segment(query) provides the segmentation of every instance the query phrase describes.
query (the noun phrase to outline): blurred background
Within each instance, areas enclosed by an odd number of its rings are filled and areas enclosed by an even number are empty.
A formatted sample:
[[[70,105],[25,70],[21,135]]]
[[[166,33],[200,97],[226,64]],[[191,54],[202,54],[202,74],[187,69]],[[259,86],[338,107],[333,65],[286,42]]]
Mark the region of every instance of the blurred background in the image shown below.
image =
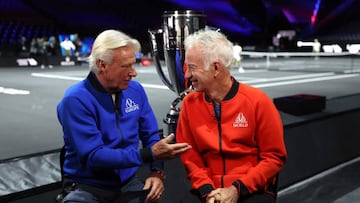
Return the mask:
[[[203,11],[207,16],[208,25],[219,28],[227,34],[232,41],[237,42],[246,50],[266,51],[270,50],[291,51],[298,48],[296,45],[297,41],[312,41],[316,38],[323,44],[337,44],[345,51],[347,44],[360,43],[360,1],[354,0],[261,0],[168,0],[124,0],[120,1],[116,0],[57,0],[53,1],[43,0],[0,0],[0,43],[2,56],[16,54],[15,44],[19,44],[24,36],[29,43],[32,38],[55,36],[61,42],[66,35],[78,34],[84,44],[80,54],[87,54],[94,36],[105,29],[111,28],[123,30],[142,42],[143,51],[146,55],[150,50],[147,30],[160,28],[162,21],[161,16],[165,10],[188,10]]]

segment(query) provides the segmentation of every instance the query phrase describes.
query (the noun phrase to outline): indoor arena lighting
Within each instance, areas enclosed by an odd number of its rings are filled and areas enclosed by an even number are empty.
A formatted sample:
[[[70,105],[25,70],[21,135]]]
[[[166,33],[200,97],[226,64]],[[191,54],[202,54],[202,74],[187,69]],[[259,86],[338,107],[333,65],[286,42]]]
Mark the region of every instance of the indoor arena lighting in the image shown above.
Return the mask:
[[[314,7],[313,13],[311,17],[311,26],[314,26],[317,19],[317,15],[321,2],[321,0],[317,0],[315,4],[315,9]]]

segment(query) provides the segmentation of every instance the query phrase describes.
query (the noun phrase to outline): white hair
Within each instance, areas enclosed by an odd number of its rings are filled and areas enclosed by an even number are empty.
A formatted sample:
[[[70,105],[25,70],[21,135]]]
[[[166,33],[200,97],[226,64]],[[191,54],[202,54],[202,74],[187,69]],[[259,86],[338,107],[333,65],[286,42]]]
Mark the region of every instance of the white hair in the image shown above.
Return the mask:
[[[90,70],[98,74],[99,70],[99,69],[96,63],[97,63],[98,60],[103,60],[104,62],[109,64],[112,63],[113,55],[113,50],[117,48],[126,46],[130,45],[134,48],[135,52],[139,52],[141,48],[141,46],[138,40],[134,39],[122,32],[117,30],[106,30],[99,34],[96,38],[93,44],[91,53],[88,59],[89,59],[89,66]]]
[[[205,69],[208,69],[211,63],[218,61],[223,65],[228,68],[230,68],[233,61],[233,43],[227,39],[227,37],[222,33],[218,31],[207,29],[202,29],[188,36],[184,41],[185,51],[190,48],[194,46],[199,46],[201,53],[201,57],[203,58],[204,64]]]

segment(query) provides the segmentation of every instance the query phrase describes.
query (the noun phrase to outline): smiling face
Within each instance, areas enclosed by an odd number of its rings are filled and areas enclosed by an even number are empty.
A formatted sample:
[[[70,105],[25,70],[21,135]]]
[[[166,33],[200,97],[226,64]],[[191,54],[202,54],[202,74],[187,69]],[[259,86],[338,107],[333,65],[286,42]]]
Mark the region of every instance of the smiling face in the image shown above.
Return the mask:
[[[186,50],[185,57],[185,63],[186,63],[188,67],[185,73],[185,79],[190,80],[192,84],[196,91],[206,91],[204,92],[210,91],[211,86],[213,79],[214,81],[215,70],[211,65],[207,68],[205,65],[203,58],[201,57],[201,53],[199,47],[195,46],[192,47]]]
[[[137,77],[137,73],[134,65],[136,61],[134,48],[130,46],[124,46],[126,47],[121,47],[113,50],[113,59],[111,63],[107,64],[101,60],[98,61],[97,64],[100,70],[99,75],[98,73],[98,78],[101,83],[110,93],[114,93],[127,88],[129,83],[133,77]]]

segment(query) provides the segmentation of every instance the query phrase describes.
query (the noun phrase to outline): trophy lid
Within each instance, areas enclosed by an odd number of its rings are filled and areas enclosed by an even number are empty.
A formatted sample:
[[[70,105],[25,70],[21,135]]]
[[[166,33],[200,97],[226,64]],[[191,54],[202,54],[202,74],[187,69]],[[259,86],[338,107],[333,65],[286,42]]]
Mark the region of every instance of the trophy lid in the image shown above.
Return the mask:
[[[176,10],[174,11],[164,11],[163,16],[163,17],[174,16],[174,15],[177,16],[200,16],[204,17],[205,16],[204,12],[200,11],[188,10]]]

